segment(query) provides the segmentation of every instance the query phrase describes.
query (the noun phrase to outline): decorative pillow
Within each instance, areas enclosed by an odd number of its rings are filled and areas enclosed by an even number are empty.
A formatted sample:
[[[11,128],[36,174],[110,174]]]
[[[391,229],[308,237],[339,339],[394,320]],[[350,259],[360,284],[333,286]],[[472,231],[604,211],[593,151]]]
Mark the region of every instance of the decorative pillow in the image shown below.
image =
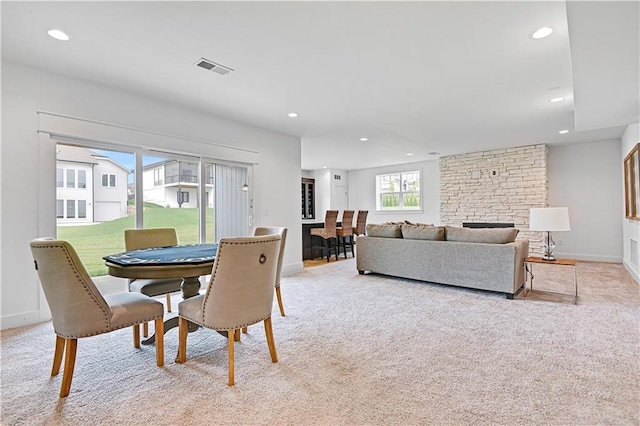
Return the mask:
[[[402,227],[402,236],[406,239],[427,240],[440,241],[444,241],[445,237],[445,227],[440,227],[417,225],[404,224]]]
[[[410,225],[412,225],[423,226],[431,227],[435,226],[433,224],[419,223],[413,223],[407,220],[405,220],[404,223]]]
[[[374,237],[397,238],[402,238],[402,229],[401,225],[375,224],[366,224],[366,232],[367,236]]]
[[[445,228],[445,236],[447,241],[468,242],[502,244],[509,243],[515,241],[517,235],[520,229],[515,228],[463,228],[447,226]]]

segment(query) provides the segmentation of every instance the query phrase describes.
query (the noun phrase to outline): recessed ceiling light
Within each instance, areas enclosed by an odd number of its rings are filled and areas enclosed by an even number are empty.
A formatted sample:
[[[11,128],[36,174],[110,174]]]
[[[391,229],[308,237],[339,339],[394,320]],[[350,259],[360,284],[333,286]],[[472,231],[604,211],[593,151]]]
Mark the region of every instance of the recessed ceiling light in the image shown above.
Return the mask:
[[[565,134],[569,133],[569,130],[563,130],[559,131],[559,134]]]
[[[326,169],[328,167],[326,166],[322,166],[323,169]]]
[[[552,28],[548,27],[542,27],[537,30],[532,34],[532,38],[535,39],[540,39],[545,38],[552,34],[553,30]]]
[[[560,102],[564,100],[564,98],[562,97],[557,97],[550,99],[549,102],[554,103]]]
[[[411,153],[406,153],[407,156],[412,156],[415,154]]]
[[[68,41],[70,38],[66,33],[60,30],[56,29],[52,29],[48,31],[48,34],[52,37],[58,40],[64,41]]]
[[[299,117],[298,116],[298,114],[294,112],[290,112],[289,114],[288,112],[288,117],[293,118]]]
[[[360,141],[364,141],[362,142],[368,141],[368,138],[364,137],[360,138]]]

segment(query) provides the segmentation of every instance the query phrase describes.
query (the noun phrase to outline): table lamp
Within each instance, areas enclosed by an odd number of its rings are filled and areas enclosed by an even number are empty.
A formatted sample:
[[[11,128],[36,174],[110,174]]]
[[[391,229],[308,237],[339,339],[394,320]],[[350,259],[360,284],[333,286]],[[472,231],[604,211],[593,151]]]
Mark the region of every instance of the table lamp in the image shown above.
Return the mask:
[[[570,231],[570,227],[569,216],[567,207],[547,207],[543,208],[530,208],[530,231],[543,231],[547,233],[544,245],[545,250],[543,260],[554,261],[553,248],[556,247],[550,232],[559,231]]]

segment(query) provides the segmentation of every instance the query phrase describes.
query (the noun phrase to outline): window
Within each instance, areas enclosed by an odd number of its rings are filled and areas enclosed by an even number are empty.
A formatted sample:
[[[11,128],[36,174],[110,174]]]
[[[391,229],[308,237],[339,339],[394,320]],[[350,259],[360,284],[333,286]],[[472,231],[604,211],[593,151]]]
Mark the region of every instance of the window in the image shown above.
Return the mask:
[[[116,187],[116,175],[114,174],[102,174],[102,186],[105,187]]]
[[[69,218],[75,218],[75,200],[67,200],[67,213],[66,217]]]
[[[181,191],[177,193],[177,200],[178,204],[187,203],[189,203],[189,192],[183,191]]]
[[[158,168],[153,170],[154,176],[154,186],[159,186],[163,184],[162,169]]]
[[[60,188],[64,187],[64,170],[61,168],[57,168],[56,171],[56,187]]]
[[[78,188],[86,188],[86,171],[84,170],[78,170]]]
[[[67,169],[67,178],[66,187],[69,188],[75,188],[75,169]]]
[[[77,204],[78,218],[86,218],[86,200],[78,200]]]
[[[64,200],[58,199],[56,201],[56,216],[58,219],[63,218],[64,218]],[[57,169],[60,170],[62,169]]]
[[[376,206],[377,210],[387,210],[391,211],[400,210],[410,211],[413,210],[417,211],[422,209],[420,185],[420,171],[411,171],[398,173],[381,175],[376,175]]]

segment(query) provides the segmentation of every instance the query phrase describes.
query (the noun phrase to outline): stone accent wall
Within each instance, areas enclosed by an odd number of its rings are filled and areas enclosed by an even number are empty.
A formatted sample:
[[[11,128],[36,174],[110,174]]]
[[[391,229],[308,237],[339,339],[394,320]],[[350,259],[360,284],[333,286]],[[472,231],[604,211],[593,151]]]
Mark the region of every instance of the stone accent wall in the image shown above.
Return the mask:
[[[548,205],[548,169],[547,165],[548,149],[545,144],[535,145],[448,156],[440,158],[440,209],[441,225],[462,226],[462,222],[513,222],[520,231],[518,238],[529,239],[532,253],[542,255],[542,232],[529,232],[529,209],[533,207],[544,207]]]

